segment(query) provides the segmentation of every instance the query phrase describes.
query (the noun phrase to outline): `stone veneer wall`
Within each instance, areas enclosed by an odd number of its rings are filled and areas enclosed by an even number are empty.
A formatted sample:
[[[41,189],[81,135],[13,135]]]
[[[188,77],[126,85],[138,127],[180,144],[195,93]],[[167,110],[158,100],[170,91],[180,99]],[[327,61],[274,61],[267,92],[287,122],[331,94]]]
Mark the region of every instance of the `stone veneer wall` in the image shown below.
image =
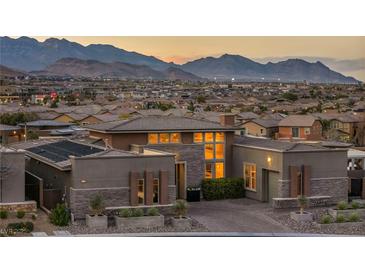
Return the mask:
[[[347,201],[348,197],[348,177],[340,177],[338,178],[312,178],[310,186],[311,186],[310,196],[330,196],[329,201],[326,202],[329,204],[335,204],[343,200]],[[290,180],[278,180],[278,198],[286,198],[290,197]],[[290,204],[297,202],[287,202],[288,206],[286,207],[294,207]],[[280,208],[285,207],[281,205]],[[283,202],[279,203],[283,204]]]
[[[90,200],[94,195],[98,194],[102,196],[105,203],[105,207],[129,206],[129,191],[130,193],[129,187],[121,187],[119,188],[103,188],[97,189],[99,188],[89,189],[78,189],[70,188],[70,208],[73,214],[75,219],[81,219],[85,218],[85,214],[90,213],[89,204]]]
[[[37,205],[36,201],[26,201],[24,202],[6,203],[0,203],[0,210],[13,211],[35,212],[36,212],[37,209]]]
[[[204,177],[205,163],[204,146],[200,144],[163,144],[159,145],[148,145],[145,147],[176,154],[176,161],[186,161],[187,173],[187,178],[186,186],[195,186],[199,185]]]

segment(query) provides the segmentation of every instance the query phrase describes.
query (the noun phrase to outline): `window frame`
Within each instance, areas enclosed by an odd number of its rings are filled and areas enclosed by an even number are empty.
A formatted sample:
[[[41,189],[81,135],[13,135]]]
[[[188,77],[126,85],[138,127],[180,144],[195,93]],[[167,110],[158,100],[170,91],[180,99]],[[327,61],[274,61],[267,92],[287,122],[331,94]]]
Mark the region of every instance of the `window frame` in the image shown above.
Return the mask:
[[[158,178],[154,178],[153,180],[153,184],[152,188],[153,198],[152,197],[153,204],[159,204],[160,202],[160,179]],[[155,187],[155,183],[157,180],[157,202],[154,202]]]
[[[138,189],[137,193],[138,201],[138,205],[145,205],[145,200],[146,196],[145,189],[145,179],[143,178],[137,179],[138,183],[137,184]],[[143,183],[142,182],[143,189],[142,194],[143,192],[143,201],[144,202],[140,203],[140,197],[139,195],[140,191],[139,189],[141,180]]]
[[[248,162],[244,162],[243,165],[243,169],[244,187],[245,189],[250,191],[257,192],[257,165],[254,163]],[[248,177],[247,179],[246,176],[246,166],[253,166],[255,169],[255,188],[252,187],[252,180],[253,178],[250,174],[250,179],[248,188],[246,185]],[[251,170],[250,173],[252,172]]]
[[[300,134],[300,128],[298,127],[293,127],[292,126],[291,131],[292,138],[299,138]],[[294,136],[294,132],[295,128],[297,131],[297,136]]]

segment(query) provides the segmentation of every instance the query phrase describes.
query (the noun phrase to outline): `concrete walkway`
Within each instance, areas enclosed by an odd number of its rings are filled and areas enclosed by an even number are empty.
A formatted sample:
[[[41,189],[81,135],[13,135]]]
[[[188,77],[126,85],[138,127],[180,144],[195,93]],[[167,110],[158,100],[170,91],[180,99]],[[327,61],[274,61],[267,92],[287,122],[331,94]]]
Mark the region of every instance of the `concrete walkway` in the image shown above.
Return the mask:
[[[206,201],[191,203],[189,203],[189,215],[208,228],[209,231],[214,232],[237,232],[260,233],[288,233],[292,232],[289,228],[281,224],[264,214],[264,212],[270,208],[270,204],[255,201],[244,198],[242,199],[238,199],[214,201]]]

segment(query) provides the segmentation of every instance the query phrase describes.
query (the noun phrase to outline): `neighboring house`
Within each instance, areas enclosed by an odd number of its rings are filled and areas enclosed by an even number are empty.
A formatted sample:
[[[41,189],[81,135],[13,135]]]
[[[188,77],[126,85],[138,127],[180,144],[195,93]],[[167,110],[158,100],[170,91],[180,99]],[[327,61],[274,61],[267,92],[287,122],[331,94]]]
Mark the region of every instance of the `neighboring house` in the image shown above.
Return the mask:
[[[313,116],[309,115],[290,115],[279,121],[279,128],[278,139],[285,140],[310,141],[317,141],[322,139],[322,125],[319,119]]]
[[[278,132],[278,126],[279,120],[269,119],[252,119],[254,120],[250,120],[243,123],[239,126],[239,130],[236,131],[236,135],[240,135],[241,136],[246,135],[250,135],[259,137],[263,137],[274,138],[276,133]]]
[[[53,209],[58,202],[66,201],[75,218],[84,218],[89,211],[89,203],[93,196],[100,194],[104,197],[106,207],[141,206],[145,207],[171,205],[175,200],[175,165],[174,154],[148,149],[136,149],[132,151],[125,151],[89,145],[74,141],[63,139],[61,140],[38,140],[14,144],[14,147],[24,149],[27,156],[26,169],[33,178],[32,182],[41,177],[44,186],[43,195],[44,206],[49,209]],[[22,156],[24,172],[24,151]],[[24,191],[24,187],[20,188]]]
[[[183,117],[165,116],[153,116],[139,117],[128,120],[91,125],[85,127],[90,133],[90,137],[102,138],[108,146],[119,149],[129,150],[131,145],[134,144],[169,152],[176,154],[177,186],[182,191],[178,192],[178,198],[185,198],[185,193],[184,189],[188,186],[195,186],[200,184],[202,179],[207,178],[222,178],[231,176],[231,147],[233,142],[234,132],[234,116],[222,114],[220,123]]]
[[[85,114],[69,113],[65,113],[55,118],[54,121],[65,123],[70,123],[81,124],[81,121],[85,120],[91,116],[87,114]]]
[[[0,124],[0,145],[6,145],[10,143],[17,142],[22,140],[22,135],[24,134],[22,130],[19,126],[14,126],[2,124]]]
[[[23,123],[19,124],[19,126],[25,130],[25,126],[26,128],[26,133],[24,134],[29,134],[29,132],[33,132],[40,136],[50,136],[52,131],[55,130],[67,129],[72,125],[74,125],[72,123],[53,121],[55,120],[36,120],[31,122]]]
[[[342,200],[347,200],[348,189],[347,166],[347,149],[331,149],[318,146],[299,143],[287,142],[251,137],[236,137],[234,141],[233,150],[233,177],[243,177],[246,182],[246,197],[262,201],[271,202],[277,198],[277,203],[291,202],[291,198],[295,198],[302,193],[308,197],[328,196],[331,203],[336,203]]]
[[[121,120],[118,115],[106,114],[101,114],[97,115],[91,115],[79,121],[79,124],[84,126],[85,125],[101,123],[108,122],[116,121]]]

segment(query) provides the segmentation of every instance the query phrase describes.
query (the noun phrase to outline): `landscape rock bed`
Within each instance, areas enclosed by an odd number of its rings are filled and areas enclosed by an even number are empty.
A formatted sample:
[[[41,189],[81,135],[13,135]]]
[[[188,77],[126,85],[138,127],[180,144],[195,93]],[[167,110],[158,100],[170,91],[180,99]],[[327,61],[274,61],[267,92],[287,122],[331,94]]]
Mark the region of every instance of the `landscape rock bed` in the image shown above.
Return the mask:
[[[87,227],[84,221],[80,220],[75,222],[75,224],[64,227],[61,229],[69,231],[72,235],[83,234],[102,234],[125,233],[144,233],[167,232],[208,232],[208,229],[194,219],[192,221],[192,225],[190,229],[183,230],[178,230],[172,227],[171,222],[171,218],[167,217],[165,219],[165,227],[137,228],[129,228],[119,229],[114,225],[110,226],[105,230],[92,229]]]
[[[308,211],[313,213],[314,218],[314,222],[297,222],[290,218],[290,211],[284,210],[283,211],[271,210],[266,213],[268,216],[291,229],[295,232],[303,233],[326,234],[352,235],[365,235],[365,222],[341,223],[333,223],[325,225],[317,225],[322,215],[327,214],[329,207],[324,208],[313,208]]]

